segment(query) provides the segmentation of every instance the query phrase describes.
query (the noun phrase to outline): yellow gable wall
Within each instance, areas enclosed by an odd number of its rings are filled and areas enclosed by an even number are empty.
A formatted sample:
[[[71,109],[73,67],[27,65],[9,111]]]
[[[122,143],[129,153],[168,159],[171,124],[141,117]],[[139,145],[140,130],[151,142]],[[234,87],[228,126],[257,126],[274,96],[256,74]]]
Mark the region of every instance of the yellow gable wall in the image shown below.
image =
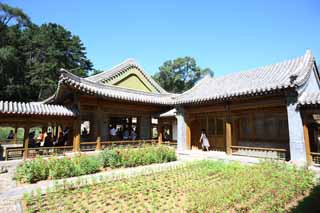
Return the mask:
[[[117,86],[130,89],[147,92],[159,92],[146,78],[137,68],[131,68],[124,73],[117,77],[113,79],[105,81],[106,84],[114,85]]]
[[[148,92],[152,92],[152,90],[145,85],[137,76],[132,74],[123,79],[115,84],[114,85],[125,88],[132,89],[140,91]]]

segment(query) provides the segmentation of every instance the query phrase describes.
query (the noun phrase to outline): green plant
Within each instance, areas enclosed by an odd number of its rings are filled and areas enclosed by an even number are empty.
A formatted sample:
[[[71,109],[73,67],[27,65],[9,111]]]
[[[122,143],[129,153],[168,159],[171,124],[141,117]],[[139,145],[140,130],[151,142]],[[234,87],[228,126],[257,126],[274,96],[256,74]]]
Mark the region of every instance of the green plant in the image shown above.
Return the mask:
[[[101,162],[97,156],[93,156],[79,155],[81,156],[74,157],[72,160],[75,165],[76,169],[76,174],[77,176],[81,175],[90,174],[94,173],[100,170],[101,164]]]
[[[29,161],[23,162],[25,163],[20,166],[18,166],[16,170],[15,179],[21,182],[23,182],[34,183],[38,181],[47,179],[49,174],[49,169],[47,165],[47,161],[42,158],[38,157],[34,159]]]
[[[161,163],[176,160],[175,150],[165,146],[159,146],[145,145],[138,148],[113,148],[104,150],[99,156],[78,155],[72,158],[63,157],[59,158],[55,157],[45,160],[39,157],[33,160],[27,161],[21,166],[18,167],[16,171],[15,179],[21,182],[26,182],[33,183],[41,180],[52,179],[58,179],[95,173],[99,171],[101,167],[109,167],[113,168],[124,167],[132,167],[142,165],[146,165],[154,163]]]
[[[62,158],[52,158],[48,161],[49,173],[49,177],[53,179],[56,179],[70,177],[76,176],[77,173],[76,166],[72,160],[68,158],[64,157]]]
[[[119,148],[116,148],[112,149],[107,149],[103,150],[101,154],[100,155],[100,159],[103,166],[104,167],[109,167],[113,168],[120,167],[122,164],[122,158],[120,154],[120,150]]]
[[[104,167],[109,167],[114,168],[123,166],[124,167],[132,167],[142,165],[147,165],[155,163],[161,163],[173,161],[177,160],[175,150],[169,147],[160,145],[145,145],[138,148],[116,148],[104,150],[100,155],[100,158]]]
[[[313,186],[313,173],[307,170],[273,162],[264,162],[257,165],[247,166],[236,163],[227,163],[220,161],[197,161],[165,169],[148,170],[135,177],[120,175],[113,177],[100,178],[98,182],[92,181],[92,185],[87,185],[83,182],[78,188],[66,181],[62,187],[58,187],[42,196],[42,203],[38,201],[36,192],[24,197],[28,210],[39,212],[44,208],[49,211],[76,211],[79,207],[83,210],[94,210],[109,212],[120,211],[127,212],[133,208],[141,212],[166,212],[170,211],[175,212],[287,212],[286,206],[298,197],[304,196],[306,190],[310,190]],[[137,151],[134,154],[135,158],[141,154]],[[145,161],[149,161],[149,157],[144,156]],[[122,150],[127,155],[129,150]],[[65,198],[61,201],[61,195]]]

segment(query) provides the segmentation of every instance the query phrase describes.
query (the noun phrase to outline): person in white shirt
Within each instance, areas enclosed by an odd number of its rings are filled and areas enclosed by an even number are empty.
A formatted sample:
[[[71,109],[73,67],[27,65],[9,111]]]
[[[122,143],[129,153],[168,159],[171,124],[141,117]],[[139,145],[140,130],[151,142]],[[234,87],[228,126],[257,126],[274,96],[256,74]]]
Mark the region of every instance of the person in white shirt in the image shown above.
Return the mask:
[[[201,134],[200,141],[203,149],[206,149],[204,150],[209,151],[209,147],[210,147],[209,141],[206,135],[205,129],[202,129]]]
[[[117,133],[117,129],[113,126],[110,130],[110,132],[109,130],[110,134],[111,140],[115,140],[116,138]]]

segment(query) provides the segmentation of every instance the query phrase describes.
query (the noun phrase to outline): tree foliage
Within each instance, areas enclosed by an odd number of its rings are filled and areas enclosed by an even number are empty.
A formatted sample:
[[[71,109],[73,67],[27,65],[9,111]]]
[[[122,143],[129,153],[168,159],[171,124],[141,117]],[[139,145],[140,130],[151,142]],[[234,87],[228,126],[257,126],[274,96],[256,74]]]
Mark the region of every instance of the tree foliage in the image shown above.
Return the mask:
[[[88,72],[92,70],[92,63],[87,59],[86,55],[85,48],[79,37],[74,35],[62,26],[54,23],[50,23],[39,26],[32,23],[27,15],[23,11],[18,8],[13,8],[8,5],[0,3],[0,99],[7,100],[32,101],[45,99],[55,91],[59,76],[59,69],[64,68],[79,76],[87,76]]]
[[[153,77],[163,88],[169,92],[181,93],[189,89],[194,86],[195,82],[196,82],[205,75],[209,74],[212,75],[213,71],[208,68],[203,69],[198,66],[194,58],[190,57],[182,57],[184,58],[179,58],[172,60],[165,61],[163,65],[159,67],[159,71]]]

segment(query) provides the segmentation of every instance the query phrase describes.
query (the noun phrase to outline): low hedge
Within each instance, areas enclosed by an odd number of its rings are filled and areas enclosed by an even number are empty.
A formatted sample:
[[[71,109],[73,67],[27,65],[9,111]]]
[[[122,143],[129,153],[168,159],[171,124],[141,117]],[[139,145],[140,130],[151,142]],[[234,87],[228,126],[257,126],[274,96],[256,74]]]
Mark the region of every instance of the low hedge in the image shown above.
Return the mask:
[[[142,165],[146,165],[156,163],[163,163],[177,160],[175,150],[169,147],[161,145],[147,145],[137,148],[114,148],[103,150],[98,156],[78,155],[72,158],[66,157],[59,158],[55,157],[47,159],[47,160],[40,157],[27,161],[16,169],[15,179],[20,182],[34,183],[41,180],[52,179],[57,179],[77,176],[96,173],[104,168],[132,167]]]
[[[160,145],[161,146],[144,146],[140,148],[134,149],[117,148],[104,150],[100,155],[100,158],[104,167],[109,167],[113,168],[122,167],[133,167],[143,165],[147,165],[155,163],[163,163],[177,160],[175,150],[169,147]]]

